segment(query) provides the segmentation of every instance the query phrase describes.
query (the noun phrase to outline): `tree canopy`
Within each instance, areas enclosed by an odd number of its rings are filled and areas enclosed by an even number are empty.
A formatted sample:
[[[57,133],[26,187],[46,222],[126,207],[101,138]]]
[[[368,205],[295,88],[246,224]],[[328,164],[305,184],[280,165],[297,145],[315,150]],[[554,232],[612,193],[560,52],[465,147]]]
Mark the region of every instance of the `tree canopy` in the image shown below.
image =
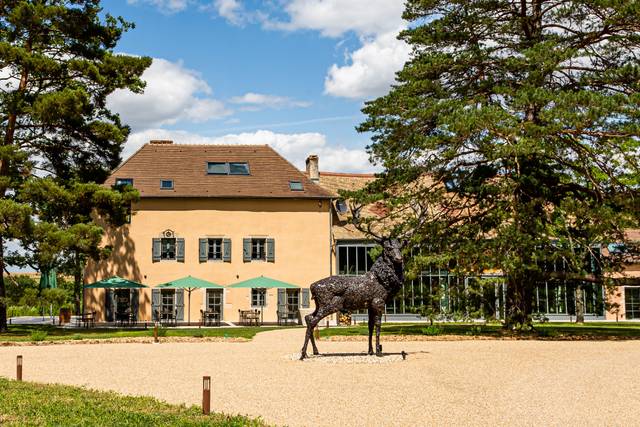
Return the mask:
[[[78,251],[83,244],[82,253],[97,257],[100,232],[92,222],[89,213],[96,208],[112,211],[117,222],[121,216],[122,207],[133,197],[110,194],[111,190],[82,183],[103,182],[108,173],[120,162],[122,149],[130,130],[107,106],[107,96],[117,89],[127,89],[140,93],[145,86],[140,76],[151,63],[151,58],[118,54],[113,51],[123,33],[133,28],[133,24],[102,12],[99,0],[8,0],[0,3],[0,244],[3,256],[0,268],[0,330],[6,328],[6,306],[4,302],[4,273],[6,262],[21,258],[15,254],[5,260],[7,240],[15,240],[27,251],[22,258],[31,256],[40,264],[62,262],[58,251]],[[111,209],[104,205],[112,202]]]
[[[531,294],[537,282],[548,277],[543,261],[562,259],[568,267],[564,278],[591,278],[596,272],[620,269],[620,258],[598,256],[595,244],[626,241],[624,228],[638,225],[640,174],[640,1],[605,0],[462,1],[408,0],[404,17],[411,24],[399,37],[412,46],[413,55],[397,75],[397,82],[387,95],[367,103],[363,111],[368,117],[358,130],[372,133],[371,159],[385,168],[379,179],[362,191],[350,194],[358,203],[385,202],[388,219],[395,218],[396,233],[413,230],[413,243],[425,250],[413,259],[415,272],[434,262],[469,275],[479,275],[488,270],[500,270],[507,276],[507,324],[530,323]],[[591,254],[599,266],[584,262]]]

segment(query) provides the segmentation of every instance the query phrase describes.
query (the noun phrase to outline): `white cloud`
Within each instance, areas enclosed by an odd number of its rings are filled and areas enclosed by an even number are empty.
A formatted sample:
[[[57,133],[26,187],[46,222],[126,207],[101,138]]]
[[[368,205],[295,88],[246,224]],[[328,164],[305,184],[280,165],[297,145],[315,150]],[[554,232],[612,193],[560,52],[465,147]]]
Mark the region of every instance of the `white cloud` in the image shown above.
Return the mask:
[[[177,131],[162,129],[151,129],[134,133],[129,138],[122,157],[127,158],[144,144],[153,139],[165,139],[172,140],[177,144],[268,144],[302,171],[305,167],[305,160],[310,153],[319,155],[321,170],[345,172],[371,172],[379,170],[369,163],[368,156],[364,150],[331,145],[327,143],[326,136],[319,133],[306,133],[286,134],[263,130],[247,133],[232,134],[216,137],[208,137],[184,131]]]
[[[191,2],[191,0],[127,0],[127,4],[134,4],[142,2],[149,4],[159,9],[161,12],[169,14],[179,12],[187,8],[187,7]]]
[[[368,35],[386,33],[401,26],[403,22],[401,16],[404,9],[404,0],[292,0],[284,7],[291,20],[287,22],[272,22],[270,26],[285,30],[297,30],[306,29],[315,30],[328,37],[338,37],[351,30],[362,35]]]
[[[341,66],[335,64],[331,66],[325,79],[325,93],[333,96],[357,99],[378,97],[387,93],[391,85],[395,80],[395,73],[401,69],[406,61],[410,58],[411,48],[403,41],[396,39],[399,30],[382,34],[373,38],[363,39],[363,46],[349,55],[349,64]]]
[[[242,6],[238,0],[214,0],[213,6],[219,15],[224,18],[231,23],[235,25],[241,25],[244,21],[244,10]]]
[[[246,106],[250,109],[258,110],[264,108],[273,108],[277,109],[286,108],[305,108],[310,106],[311,102],[302,101],[298,101],[287,97],[249,92],[241,96],[231,98],[230,102]]]
[[[287,31],[302,30],[315,30],[328,37],[339,37],[349,32],[354,32],[360,40],[361,47],[352,52],[346,52],[346,64],[332,64],[325,78],[325,93],[334,96],[355,99],[375,98],[386,93],[395,80],[395,73],[401,69],[410,56],[411,49],[405,42],[397,39],[397,35],[408,24],[401,18],[404,7],[404,0],[289,0],[285,7],[290,20],[286,22],[268,22],[267,26]]]
[[[176,123],[180,120],[195,122],[204,122],[225,117],[231,114],[222,102],[211,97],[212,91],[208,84],[194,71],[186,68],[180,63],[175,63],[162,59],[154,59],[153,63],[145,72],[142,77],[146,81],[147,85],[143,94],[136,94],[126,90],[118,90],[108,97],[108,107],[121,115],[122,120],[136,130]]]

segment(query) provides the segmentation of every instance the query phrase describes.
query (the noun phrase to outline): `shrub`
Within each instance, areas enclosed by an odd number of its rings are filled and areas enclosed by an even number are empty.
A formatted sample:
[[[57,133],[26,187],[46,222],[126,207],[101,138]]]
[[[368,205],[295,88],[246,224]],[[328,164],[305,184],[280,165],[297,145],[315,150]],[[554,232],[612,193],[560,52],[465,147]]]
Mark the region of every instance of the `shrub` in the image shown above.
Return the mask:
[[[436,325],[430,325],[427,327],[422,329],[421,331],[424,335],[435,336],[442,334],[443,331],[442,328]]]
[[[38,342],[43,341],[47,338],[48,334],[46,331],[39,330],[35,330],[31,332],[31,340],[35,342]]]
[[[161,337],[166,337],[167,335],[168,329],[164,327],[160,326],[159,328],[158,326],[158,336]]]
[[[197,331],[193,333],[192,336],[196,338],[204,338],[205,335],[203,331]]]
[[[8,317],[32,316],[40,316],[40,310],[38,307],[24,306],[8,306],[7,313]]]

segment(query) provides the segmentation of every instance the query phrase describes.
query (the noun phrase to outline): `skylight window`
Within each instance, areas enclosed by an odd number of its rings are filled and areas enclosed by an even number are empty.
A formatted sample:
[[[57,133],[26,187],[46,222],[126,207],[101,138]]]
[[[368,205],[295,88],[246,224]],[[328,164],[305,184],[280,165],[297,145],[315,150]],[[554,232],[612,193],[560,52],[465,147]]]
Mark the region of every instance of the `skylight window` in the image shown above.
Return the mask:
[[[234,163],[229,163],[229,174],[234,175],[249,175],[249,168],[248,163],[244,162],[232,162]]]
[[[291,191],[303,191],[303,186],[302,182],[298,181],[289,181],[289,186]]]
[[[160,188],[164,190],[170,190],[174,188],[174,185],[173,180],[161,180],[160,184]]]
[[[222,175],[227,175],[228,173],[228,164],[224,162],[208,162],[207,165],[207,174]]]
[[[250,175],[249,166],[247,162],[207,162],[207,173],[213,175]]]
[[[122,186],[129,185],[133,185],[133,179],[131,178],[116,178],[115,182],[115,186]]]

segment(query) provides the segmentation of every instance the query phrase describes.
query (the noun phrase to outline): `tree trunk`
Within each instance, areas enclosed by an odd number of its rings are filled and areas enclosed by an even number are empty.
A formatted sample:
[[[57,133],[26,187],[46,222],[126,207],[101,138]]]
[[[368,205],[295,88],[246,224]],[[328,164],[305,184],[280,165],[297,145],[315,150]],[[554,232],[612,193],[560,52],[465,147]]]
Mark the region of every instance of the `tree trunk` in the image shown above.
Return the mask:
[[[575,295],[576,315],[576,323],[580,324],[584,323],[584,291],[582,285],[578,284],[576,287]]]
[[[531,301],[532,295],[532,284],[522,277],[515,277],[511,276],[508,281],[505,305],[505,327],[509,329],[528,329],[532,327],[531,315],[532,311]]]
[[[81,308],[81,298],[80,294],[82,290],[83,285],[82,280],[82,271],[80,267],[80,260],[77,251],[74,255],[74,302],[75,314],[78,315],[82,313]]]
[[[6,293],[4,277],[4,242],[2,237],[0,237],[0,332],[8,332],[7,317]]]

